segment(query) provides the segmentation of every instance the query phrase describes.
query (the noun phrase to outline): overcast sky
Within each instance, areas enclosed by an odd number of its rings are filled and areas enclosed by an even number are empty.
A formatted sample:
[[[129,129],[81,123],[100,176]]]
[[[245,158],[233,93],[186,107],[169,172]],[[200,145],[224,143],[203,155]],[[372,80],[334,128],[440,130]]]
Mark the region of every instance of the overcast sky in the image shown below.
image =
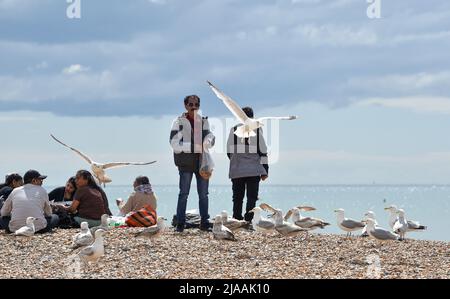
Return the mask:
[[[49,175],[48,184],[60,184],[78,169],[87,167],[83,161],[51,140],[48,134],[53,133],[67,143],[79,148],[100,162],[114,160],[158,160],[158,164],[143,168],[116,169],[110,172],[115,184],[128,184],[139,174],[149,175],[155,184],[177,184],[177,171],[173,164],[168,138],[172,119],[183,111],[182,99],[189,94],[198,94],[202,100],[202,112],[213,120],[221,145],[231,121],[229,112],[205,84],[206,79],[212,81],[240,104],[253,106],[257,116],[295,114],[302,116],[298,121],[281,123],[272,148],[275,163],[271,166],[270,184],[418,183],[445,184],[450,182],[450,58],[450,2],[443,0],[382,0],[381,19],[368,19],[366,12],[368,5],[365,0],[91,0],[81,0],[81,19],[68,19],[66,15],[67,2],[62,0],[0,0],[0,127],[2,134],[0,153],[0,174],[36,168]],[[227,157],[219,150],[214,155],[217,165],[212,184],[227,184]]]

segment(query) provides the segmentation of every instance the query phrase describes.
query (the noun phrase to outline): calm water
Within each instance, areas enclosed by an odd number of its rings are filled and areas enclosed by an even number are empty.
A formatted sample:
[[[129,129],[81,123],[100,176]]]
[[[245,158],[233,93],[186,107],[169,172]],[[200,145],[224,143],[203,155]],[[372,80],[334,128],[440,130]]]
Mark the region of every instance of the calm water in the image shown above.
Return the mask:
[[[260,202],[266,202],[285,211],[297,205],[311,205],[317,208],[317,211],[302,214],[321,218],[333,225],[319,232],[326,233],[342,233],[336,226],[336,218],[333,211],[338,208],[346,209],[346,216],[357,219],[361,219],[366,211],[371,210],[375,212],[377,220],[382,227],[388,228],[388,214],[383,208],[393,203],[406,211],[408,219],[417,220],[428,227],[428,231],[417,233],[410,233],[408,237],[417,239],[450,241],[450,221],[449,217],[450,199],[450,186],[317,186],[273,186],[263,185],[260,191]],[[158,198],[158,213],[171,220],[176,209],[178,186],[153,186]],[[212,217],[223,210],[232,211],[232,198],[231,186],[210,186],[210,213]],[[132,190],[132,186],[107,186],[105,190],[110,202],[110,207],[113,213],[119,212],[114,200],[119,197],[126,199]],[[198,200],[194,184],[191,189],[191,194],[188,201],[188,209],[198,209]]]

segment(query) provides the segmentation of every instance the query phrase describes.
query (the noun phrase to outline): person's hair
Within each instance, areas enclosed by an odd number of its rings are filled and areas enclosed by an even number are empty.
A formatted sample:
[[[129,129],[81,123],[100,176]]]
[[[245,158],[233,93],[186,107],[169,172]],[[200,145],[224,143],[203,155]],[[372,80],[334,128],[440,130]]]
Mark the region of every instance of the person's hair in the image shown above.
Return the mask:
[[[101,192],[102,191],[101,188],[96,182],[93,176],[89,171],[85,170],[79,170],[76,175],[76,176],[80,176],[84,178],[84,179],[88,181],[88,186]]]
[[[136,182],[138,186],[143,185],[150,184],[149,178],[145,176],[139,176],[135,179],[135,183]]]
[[[242,109],[246,115],[250,118],[253,118],[254,117],[254,113],[252,108],[250,107],[246,107],[242,108]]]
[[[73,197],[76,191],[77,191],[76,180],[75,176],[73,176],[69,178],[67,182],[71,184],[73,186],[74,190],[71,195],[72,200],[73,198]]]
[[[16,173],[14,173],[6,176],[5,181],[3,184],[0,184],[0,189],[7,186],[11,186],[14,181],[18,181],[23,180],[22,176]]]
[[[184,104],[186,105],[188,104],[190,100],[197,100],[200,105],[200,98],[196,95],[188,95],[190,96],[186,96],[184,99]]]

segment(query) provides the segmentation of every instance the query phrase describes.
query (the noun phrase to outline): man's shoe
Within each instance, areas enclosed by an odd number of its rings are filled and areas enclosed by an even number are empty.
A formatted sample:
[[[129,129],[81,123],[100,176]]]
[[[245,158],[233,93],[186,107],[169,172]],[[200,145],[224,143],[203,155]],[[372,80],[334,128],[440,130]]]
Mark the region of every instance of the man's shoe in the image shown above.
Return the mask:
[[[201,231],[212,232],[212,225],[209,223],[205,223],[200,225],[200,229]]]
[[[184,225],[182,225],[178,224],[176,227],[175,231],[179,233],[182,233],[184,230]]]

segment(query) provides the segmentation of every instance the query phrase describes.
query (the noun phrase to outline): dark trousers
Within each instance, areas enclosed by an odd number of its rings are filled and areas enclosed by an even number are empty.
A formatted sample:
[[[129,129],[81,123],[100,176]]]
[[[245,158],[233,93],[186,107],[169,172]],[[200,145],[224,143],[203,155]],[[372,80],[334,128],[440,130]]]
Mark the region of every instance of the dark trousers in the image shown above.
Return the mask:
[[[42,229],[41,230],[36,232],[37,234],[41,234],[49,232],[58,225],[59,219],[58,215],[53,214],[49,217],[45,217],[47,224],[46,228]],[[11,217],[0,217],[0,229],[4,229],[7,233],[12,233],[9,229],[9,223],[11,219]]]
[[[249,213],[249,211],[255,208],[257,200],[258,202],[259,185],[261,178],[258,176],[254,177],[246,177],[242,178],[232,179],[233,199],[233,218],[240,220],[252,221],[253,217],[253,213]],[[244,199],[246,189],[247,191],[247,199],[246,212],[243,218],[242,216],[243,201]]]

